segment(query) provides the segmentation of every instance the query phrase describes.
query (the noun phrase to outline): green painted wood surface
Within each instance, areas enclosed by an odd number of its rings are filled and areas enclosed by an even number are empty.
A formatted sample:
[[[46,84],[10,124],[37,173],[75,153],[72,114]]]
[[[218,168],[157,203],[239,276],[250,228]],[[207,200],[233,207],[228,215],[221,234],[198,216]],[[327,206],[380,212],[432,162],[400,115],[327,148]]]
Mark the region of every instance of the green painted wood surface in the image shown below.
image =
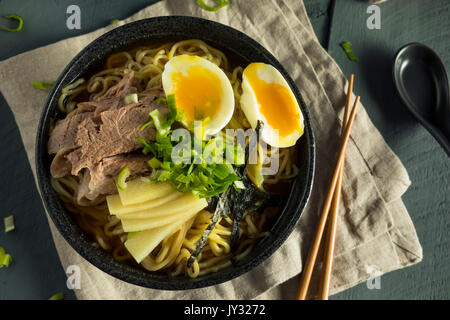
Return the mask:
[[[332,297],[336,299],[450,299],[450,278],[449,274],[450,250],[450,160],[431,135],[410,116],[396,94],[392,77],[392,65],[395,54],[402,45],[412,42],[422,42],[436,50],[441,57],[447,69],[450,70],[450,1],[446,0],[425,1],[421,0],[391,0],[379,5],[381,12],[381,30],[369,30],[366,25],[368,3],[354,0],[337,0],[334,12],[329,45],[329,52],[346,74],[355,73],[355,93],[362,96],[362,101],[370,117],[387,142],[402,161],[408,171],[412,184],[403,198],[417,231],[424,253],[424,260],[417,265],[390,273],[381,277],[381,290],[369,290],[365,283]],[[361,60],[355,63],[349,60],[339,45],[343,41],[352,41],[354,52]]]
[[[423,41],[434,47],[444,58],[445,64],[449,67],[449,30],[449,1],[392,0],[382,6],[382,30],[369,32],[365,27],[367,2],[355,0],[336,0],[330,39],[328,44],[331,0],[304,0],[307,11],[320,42],[325,47],[329,44],[330,52],[346,74],[353,72],[357,73],[356,92],[363,95],[364,103],[372,119],[390,145],[399,156],[407,168],[413,184],[405,196],[405,202],[417,228],[424,250],[425,258],[421,264],[382,276],[382,290],[369,290],[363,284],[333,297],[337,299],[436,298],[449,298],[449,279],[447,274],[449,258],[449,161],[436,143],[405,111],[393,92],[392,81],[389,77],[389,60],[401,44],[410,41]],[[16,231],[5,234],[0,220],[0,245],[13,254],[13,262],[10,267],[0,270],[0,299],[46,299],[56,292],[64,291],[66,299],[75,299],[74,293],[66,288],[64,271],[59,262],[39,197],[37,193],[16,124],[4,99],[0,94],[0,161],[2,168],[0,179],[0,218],[12,214],[16,217]],[[43,45],[91,31],[108,24],[111,20],[125,18],[156,0],[76,0],[39,0],[0,0],[0,15],[16,13],[22,16],[25,22],[23,31],[19,34],[0,32],[0,60]],[[67,30],[66,25],[66,7],[71,4],[79,5],[82,12],[82,30]],[[361,60],[358,64],[350,63],[338,46],[339,41],[351,40]],[[9,23],[0,17],[0,24]]]

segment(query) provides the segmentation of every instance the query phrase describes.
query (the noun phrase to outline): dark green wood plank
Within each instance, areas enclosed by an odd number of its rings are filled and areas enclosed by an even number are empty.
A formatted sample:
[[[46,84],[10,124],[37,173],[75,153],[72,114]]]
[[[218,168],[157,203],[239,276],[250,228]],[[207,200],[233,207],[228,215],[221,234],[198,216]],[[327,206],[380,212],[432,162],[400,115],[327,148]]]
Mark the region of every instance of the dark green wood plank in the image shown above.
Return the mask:
[[[330,27],[330,19],[332,15],[331,10],[331,0],[305,0],[304,3],[309,18],[319,41],[324,48],[328,48],[328,43]]]
[[[0,32],[0,60],[34,48],[48,44],[67,38],[87,33],[107,25],[114,19],[123,19],[150,5],[159,0],[134,0],[130,1],[110,0],[97,0],[93,1],[85,0],[79,0],[75,1],[67,0],[41,0],[37,1],[29,0],[2,0],[0,3],[0,16],[14,13],[22,17],[24,21],[23,29],[20,33]],[[69,15],[66,12],[67,7],[72,4],[79,5],[81,13],[81,30],[69,30],[66,26],[66,20]],[[0,18],[0,25],[6,25],[9,23],[6,19]]]
[[[354,73],[356,77],[355,92],[360,95],[370,117],[385,139],[407,168],[412,184],[403,198],[414,223],[424,251],[424,260],[415,266],[390,273],[381,277],[381,290],[369,290],[365,283],[332,297],[339,299],[450,299],[450,278],[448,272],[450,233],[450,160],[430,134],[413,119],[403,106],[396,94],[391,74],[392,63],[397,50],[404,44],[416,41],[425,43],[435,49],[441,57],[448,71],[450,68],[450,2],[446,0],[423,1],[419,0],[391,0],[378,6],[381,8],[381,30],[369,30],[366,26],[368,2],[352,0],[337,0],[334,12],[329,48],[329,52],[338,63],[346,75]],[[361,59],[357,63],[349,61],[338,44],[343,41],[351,41],[356,55]]]

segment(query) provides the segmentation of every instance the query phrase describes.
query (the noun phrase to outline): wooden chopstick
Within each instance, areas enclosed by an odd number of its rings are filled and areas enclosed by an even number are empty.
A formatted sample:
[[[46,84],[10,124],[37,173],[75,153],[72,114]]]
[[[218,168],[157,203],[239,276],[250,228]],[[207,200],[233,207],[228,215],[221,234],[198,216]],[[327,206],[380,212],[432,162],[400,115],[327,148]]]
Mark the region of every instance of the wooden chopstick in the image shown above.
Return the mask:
[[[351,112],[347,126],[345,128],[344,134],[342,140],[336,165],[330,184],[326,198],[313,241],[311,245],[303,271],[300,285],[297,297],[297,299],[302,300],[306,299],[306,297],[313,270],[319,249],[328,216],[328,215],[339,175],[340,170],[340,165],[345,156],[345,152],[351,130],[356,114],[357,106],[361,97],[357,96],[353,108]]]
[[[339,165],[339,174],[332,202],[330,215],[328,219],[328,228],[325,242],[324,255],[322,266],[321,280],[318,297],[319,300],[328,300],[331,278],[331,273],[332,269],[336,235],[337,227],[337,220],[339,209],[339,205],[341,194],[343,175],[344,169],[345,155]],[[354,75],[350,74],[349,83],[347,94],[347,98],[345,106],[345,111],[341,135],[343,137],[347,125],[349,120],[351,99],[353,89]]]

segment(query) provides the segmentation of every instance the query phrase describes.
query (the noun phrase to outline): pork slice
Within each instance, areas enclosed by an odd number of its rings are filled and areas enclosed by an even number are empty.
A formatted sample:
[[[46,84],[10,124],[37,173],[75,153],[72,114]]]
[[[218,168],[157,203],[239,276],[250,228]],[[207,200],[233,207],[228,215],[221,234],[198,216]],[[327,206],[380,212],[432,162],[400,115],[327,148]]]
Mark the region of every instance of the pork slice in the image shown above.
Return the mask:
[[[57,152],[54,158],[51,163],[50,170],[52,177],[56,178],[60,178],[70,174],[71,172],[72,167],[71,163],[67,160],[66,155],[72,152],[76,148],[74,147],[68,147],[62,149]]]
[[[65,156],[72,165],[71,175],[77,175],[80,170],[84,168],[92,168],[104,158],[131,152],[141,148],[142,144],[135,137],[139,137],[151,142],[155,139],[156,131],[153,126],[147,126],[142,132],[140,129],[143,124],[147,122],[149,118],[148,114],[158,106],[154,105],[142,105],[140,102],[135,104],[130,104],[120,109],[104,111],[98,116],[85,119],[79,126],[76,142],[79,148]],[[161,112],[167,112],[167,107],[165,111],[160,107]]]
[[[129,180],[140,176],[147,175],[151,172],[151,168],[147,163],[148,157],[141,154],[129,154],[127,155],[118,155],[111,157],[105,158],[94,166],[93,170],[86,169],[78,189],[77,200],[80,205],[94,201],[98,196],[117,193],[116,178],[119,173],[123,168],[128,167],[131,173]]]
[[[112,87],[100,98],[96,101],[91,101],[79,103],[74,111],[70,113],[63,119],[57,122],[54,129],[51,134],[48,143],[48,150],[49,154],[57,154],[60,150],[75,147],[75,141],[79,124],[87,118],[97,115],[106,110],[119,109],[125,105],[124,98],[129,94],[138,92],[134,85],[134,72],[129,73],[125,74],[121,81]]]
[[[89,187],[89,183],[91,178],[89,169],[86,169],[82,171],[80,183],[79,183],[77,192],[76,197],[77,204],[83,206],[90,206],[94,200],[89,199],[87,196],[90,192]]]
[[[135,81],[134,75],[134,71],[126,73],[119,83],[108,89],[104,95],[93,101],[82,102],[77,105],[83,107],[94,108],[96,116],[105,111],[118,109],[123,107],[125,104],[124,100],[126,96],[130,94],[137,93],[137,89],[134,85]]]
[[[123,98],[132,93],[136,93],[137,91],[136,87],[135,86],[135,73],[136,72],[132,71],[131,72],[125,73],[123,77],[120,82],[115,85],[107,90],[105,94],[98,99],[98,101],[106,100],[112,97],[117,98],[115,97],[119,97]]]
[[[156,87],[158,88],[150,88],[145,90],[140,93],[139,93],[138,97],[140,102],[145,105],[150,105],[154,103],[159,98],[164,98],[165,96],[164,92],[162,88]]]
[[[77,129],[80,123],[84,120],[92,116],[94,113],[95,108],[91,106],[86,105],[76,109],[70,113],[63,119],[57,121],[53,130],[50,135],[47,146],[49,154],[56,154],[60,151],[64,149],[73,148],[76,146],[76,137]]]

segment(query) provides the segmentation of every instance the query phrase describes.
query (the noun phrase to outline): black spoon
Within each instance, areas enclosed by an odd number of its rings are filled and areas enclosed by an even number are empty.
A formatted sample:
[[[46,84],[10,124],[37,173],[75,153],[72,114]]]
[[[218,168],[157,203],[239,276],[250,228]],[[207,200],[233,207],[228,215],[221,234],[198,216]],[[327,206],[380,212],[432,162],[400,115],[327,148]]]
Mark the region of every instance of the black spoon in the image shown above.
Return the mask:
[[[431,48],[419,43],[411,43],[402,47],[398,52],[395,58],[393,69],[394,81],[399,95],[408,109],[417,120],[428,130],[444,149],[450,158],[450,106],[448,77],[444,66],[440,58]]]

